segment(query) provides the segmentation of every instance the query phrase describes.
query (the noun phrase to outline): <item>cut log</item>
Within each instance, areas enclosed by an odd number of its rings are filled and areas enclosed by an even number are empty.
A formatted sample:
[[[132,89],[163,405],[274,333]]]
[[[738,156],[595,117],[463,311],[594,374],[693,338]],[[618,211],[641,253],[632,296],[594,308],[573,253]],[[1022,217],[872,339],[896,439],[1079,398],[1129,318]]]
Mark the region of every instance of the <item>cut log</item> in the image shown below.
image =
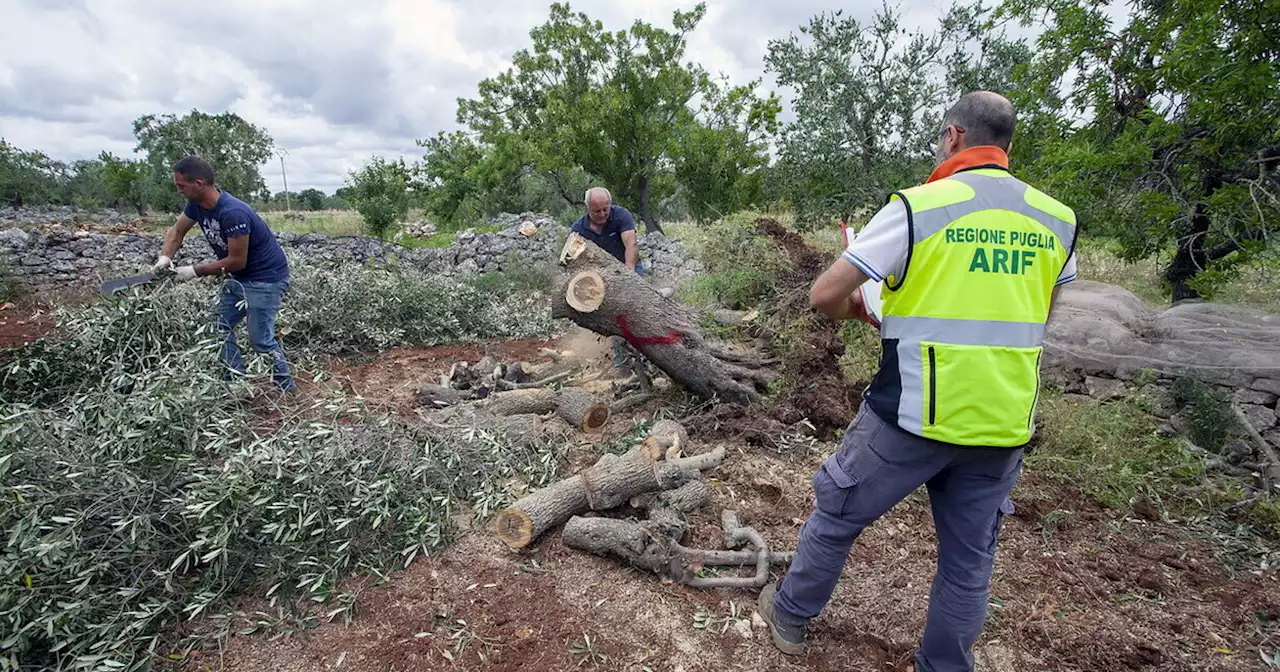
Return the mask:
[[[472,399],[473,390],[462,391],[438,385],[426,384],[418,388],[415,395],[419,405],[437,408],[442,408],[455,405]]]
[[[633,508],[652,510],[659,508],[665,508],[682,514],[691,512],[709,503],[712,495],[710,487],[703,481],[699,479],[690,481],[675,489],[652,493],[645,493],[632,498],[630,503]]]
[[[675,544],[673,549],[682,556],[686,564],[692,567],[709,566],[742,566],[756,564],[759,560],[759,553],[755,551],[731,551],[696,549],[688,548]],[[794,560],[794,552],[770,552],[767,557],[769,564],[774,565],[788,565]]]
[[[755,575],[750,577],[696,577],[694,571],[687,569],[684,582],[693,587],[739,587],[756,588],[764,586],[768,579],[770,559],[770,552],[762,536],[753,528],[740,526],[735,511],[726,510],[722,514],[722,522],[725,528],[726,539],[733,543],[749,542],[757,554],[756,571]]]
[[[536,414],[540,415],[552,412],[556,407],[556,391],[545,388],[535,388],[531,389],[507,391],[491,395],[485,405],[488,411],[495,415],[504,416],[526,414]]]
[[[610,409],[609,405],[599,400],[595,395],[588,391],[580,388],[564,388],[555,395],[555,409],[558,415],[572,426],[588,433],[600,431],[607,422],[610,416]]]
[[[568,319],[585,328],[605,336],[621,336],[670,377],[699,397],[743,404],[759,401],[775,375],[766,370],[729,361],[722,356],[732,351],[701,337],[697,316],[674,302],[667,300],[618,260],[577,234],[571,233],[561,254],[562,271],[552,297],[554,317]],[[600,278],[603,288],[601,303],[591,311],[578,310],[570,299],[574,282],[583,272],[591,272]]]
[[[506,390],[512,390],[531,389],[548,386],[554,383],[563,381],[571,376],[573,372],[565,371],[535,381],[519,382],[514,382],[504,379],[497,380],[498,386]]]
[[[543,430],[543,422],[537,414],[519,414],[508,416],[496,416],[486,422],[480,423],[483,429],[510,435],[520,436],[541,434]]]
[[[679,458],[689,445],[688,435],[684,427],[679,423],[673,420],[661,420],[652,427],[641,445],[641,449],[654,460],[673,459]]]
[[[589,313],[598,309],[605,299],[605,286],[603,280],[598,273],[592,270],[586,270],[577,274],[567,283],[565,297],[568,304],[578,311],[584,313]]]
[[[654,463],[638,453],[621,456],[607,454],[582,473],[532,492],[498,514],[494,523],[495,534],[511,548],[524,548],[549,529],[563,523],[576,514],[591,510],[601,511],[614,508],[642,493],[676,488],[698,477],[698,467],[707,468],[721,464],[725,451],[721,448],[708,455],[666,462]]]
[[[612,403],[610,407],[612,413],[617,413],[644,404],[656,396],[651,393],[639,393],[618,400]]]

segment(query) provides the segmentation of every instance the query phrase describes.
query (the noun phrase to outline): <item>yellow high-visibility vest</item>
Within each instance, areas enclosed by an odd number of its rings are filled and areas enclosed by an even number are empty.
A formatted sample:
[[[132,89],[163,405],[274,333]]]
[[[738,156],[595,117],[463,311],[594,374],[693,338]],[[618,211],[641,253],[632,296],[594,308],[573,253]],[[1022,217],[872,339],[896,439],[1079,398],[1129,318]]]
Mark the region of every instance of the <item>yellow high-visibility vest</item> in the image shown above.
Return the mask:
[[[970,446],[1019,447],[1030,441],[1039,389],[1039,363],[1053,289],[1076,243],[1076,216],[1070,208],[998,168],[983,167],[892,194],[908,208],[909,254],[902,274],[886,278],[883,291],[882,362],[864,399],[878,415],[908,432],[947,443]]]

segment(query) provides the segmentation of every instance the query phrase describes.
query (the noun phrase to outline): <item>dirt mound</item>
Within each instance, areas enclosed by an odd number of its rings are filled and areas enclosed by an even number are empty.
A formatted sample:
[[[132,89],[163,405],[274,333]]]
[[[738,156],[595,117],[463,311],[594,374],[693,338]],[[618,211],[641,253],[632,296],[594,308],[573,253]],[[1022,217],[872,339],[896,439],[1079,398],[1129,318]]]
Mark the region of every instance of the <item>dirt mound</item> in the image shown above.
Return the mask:
[[[803,344],[786,348],[782,363],[785,376],[796,384],[788,396],[774,410],[773,417],[789,425],[806,418],[822,436],[843,429],[857,412],[865,382],[850,384],[844,380],[839,364],[846,348],[838,333],[838,323],[811,310],[808,301],[809,288],[833,261],[831,256],[808,246],[800,235],[786,229],[773,219],[762,218],[756,221],[759,232],[773,239],[790,263],[778,281],[775,320],[779,325],[795,325],[788,333],[803,333]]]

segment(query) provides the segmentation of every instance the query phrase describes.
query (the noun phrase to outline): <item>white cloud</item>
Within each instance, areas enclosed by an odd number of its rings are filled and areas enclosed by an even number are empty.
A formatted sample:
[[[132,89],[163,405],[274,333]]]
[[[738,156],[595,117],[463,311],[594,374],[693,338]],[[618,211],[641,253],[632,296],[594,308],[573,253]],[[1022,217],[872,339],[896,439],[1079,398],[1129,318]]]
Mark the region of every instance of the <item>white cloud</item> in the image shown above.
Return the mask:
[[[413,140],[455,128],[456,99],[474,95],[479,81],[507,67],[514,52],[529,45],[529,30],[547,20],[549,4],[517,0],[366,0],[230,0],[218,3],[179,3],[143,0],[0,0],[0,136],[21,147],[40,149],[63,161],[92,157],[104,149],[125,155],[133,150],[132,121],[143,114],[185,113],[194,108],[213,114],[229,110],[266,129],[280,147],[288,149],[289,187],[331,190],[371,155],[417,157],[420,153]],[[849,5],[835,0],[718,0],[708,3],[707,17],[692,36],[688,57],[715,73],[727,73],[735,83],[764,76],[763,58],[769,38],[784,38],[817,13]],[[616,30],[638,19],[669,27],[673,10],[692,8],[693,0],[586,0],[570,5]],[[942,12],[942,0],[906,0],[911,20],[925,22]],[[262,170],[273,191],[281,188],[279,161],[272,160]],[[871,16],[878,4],[848,10],[860,18]]]

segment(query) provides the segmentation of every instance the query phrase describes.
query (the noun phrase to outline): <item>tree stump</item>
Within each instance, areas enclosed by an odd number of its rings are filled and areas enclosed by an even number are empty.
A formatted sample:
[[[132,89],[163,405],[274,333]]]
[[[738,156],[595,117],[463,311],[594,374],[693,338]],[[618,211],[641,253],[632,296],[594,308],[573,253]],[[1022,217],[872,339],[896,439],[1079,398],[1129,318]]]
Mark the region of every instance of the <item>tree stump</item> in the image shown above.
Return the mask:
[[[704,339],[699,329],[697,316],[661,295],[621,262],[575,233],[571,233],[561,254],[562,269],[553,297],[553,317],[568,319],[585,328],[605,336],[621,336],[671,378],[699,397],[743,404],[759,401],[774,376],[762,368],[762,359]],[[591,302],[584,302],[584,287],[594,287],[598,277],[600,294],[598,306],[593,295]],[[574,305],[594,308],[581,310]]]

